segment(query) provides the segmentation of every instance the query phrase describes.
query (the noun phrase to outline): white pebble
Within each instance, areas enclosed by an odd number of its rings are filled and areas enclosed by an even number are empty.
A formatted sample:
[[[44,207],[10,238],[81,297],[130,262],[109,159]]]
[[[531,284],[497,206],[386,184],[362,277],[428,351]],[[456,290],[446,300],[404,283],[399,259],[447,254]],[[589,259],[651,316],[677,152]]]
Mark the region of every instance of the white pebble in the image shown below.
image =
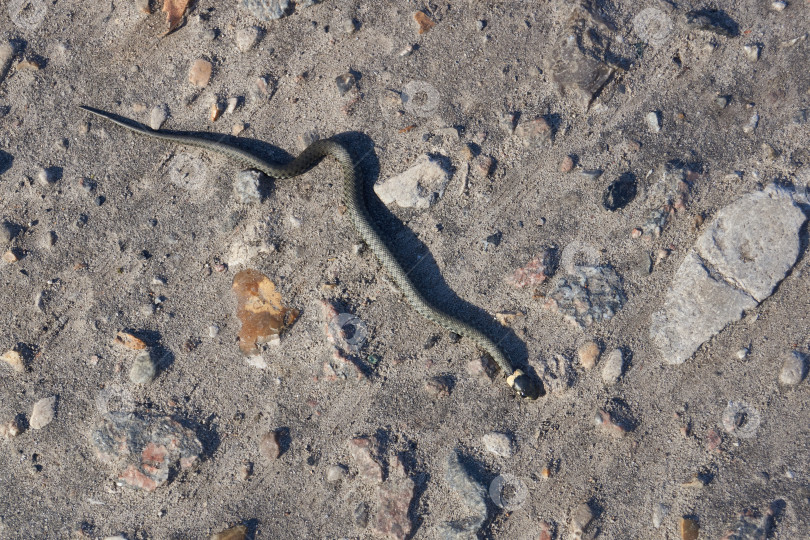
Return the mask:
[[[147,384],[154,379],[157,371],[155,363],[149,350],[148,349],[140,352],[134,361],[129,374],[130,380],[135,384]]]
[[[661,126],[661,122],[659,113],[655,111],[647,112],[646,121],[650,130],[654,133],[660,132]]]
[[[607,384],[615,384],[621,376],[624,368],[624,360],[623,355],[620,349],[613,349],[607,356],[602,369],[602,379]]]
[[[670,506],[660,503],[654,507],[653,512],[652,518],[653,524],[656,529],[660,528],[665,517],[669,514],[670,510]]]
[[[789,386],[793,386],[799,384],[805,378],[807,366],[805,356],[797,351],[793,351],[788,356],[783,363],[779,376],[779,382],[784,385]]]
[[[780,12],[784,10],[787,6],[787,2],[781,0],[777,0],[772,2],[771,6],[774,11]]]
[[[240,100],[238,97],[232,97],[227,100],[226,114],[231,114],[235,111],[239,104]]]
[[[346,477],[347,471],[346,467],[339,465],[333,465],[328,468],[326,478],[328,482],[333,483],[337,482],[341,480]]]
[[[743,128],[744,133],[748,134],[752,134],[755,130],[757,128],[758,124],[760,118],[757,112],[754,112],[750,118],[748,122]]]
[[[302,220],[292,215],[289,216],[289,221],[291,225],[295,228],[300,228],[302,224]]]
[[[213,338],[217,336],[218,335],[220,331],[220,327],[214,324],[211,324],[208,329],[208,333],[209,337]]]
[[[511,439],[507,434],[492,432],[482,436],[482,441],[488,451],[496,455],[506,458],[510,458],[513,453],[512,443]]]
[[[234,183],[234,192],[237,200],[243,204],[257,204],[261,202],[261,193],[259,188],[261,175],[260,171],[252,170],[243,170],[237,174],[236,180]]]
[[[745,359],[748,355],[750,351],[747,347],[741,347],[736,353],[736,357],[741,360]]]
[[[40,399],[34,406],[29,420],[29,424],[32,429],[42,429],[54,419],[56,407],[56,396],[52,396]]]
[[[743,46],[744,53],[749,61],[754,62],[758,61],[761,51],[761,46],[758,44],[749,44]]]
[[[45,168],[41,167],[37,174],[37,178],[40,184],[44,186],[50,185],[55,182],[55,178],[51,171]]]
[[[151,128],[155,130],[160,129],[167,119],[169,113],[167,105],[163,104],[154,106],[150,113],[150,118],[149,123]]]
[[[260,29],[254,26],[244,28],[237,31],[236,38],[236,44],[239,51],[245,53],[254,47],[261,37],[261,33]]]

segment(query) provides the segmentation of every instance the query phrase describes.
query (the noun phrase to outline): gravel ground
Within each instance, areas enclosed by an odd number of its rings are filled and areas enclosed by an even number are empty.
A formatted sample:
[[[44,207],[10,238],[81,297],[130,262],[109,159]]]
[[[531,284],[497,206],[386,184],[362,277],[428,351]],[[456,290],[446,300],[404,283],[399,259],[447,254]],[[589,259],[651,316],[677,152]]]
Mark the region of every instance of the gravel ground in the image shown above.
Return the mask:
[[[678,538],[810,538],[810,388],[806,375],[810,340],[807,215],[810,178],[810,1],[529,1],[375,2],[197,0],[171,34],[159,1],[8,0],[0,8],[0,439],[0,538],[103,538],[152,539],[219,538]],[[330,158],[300,178],[277,181],[249,173],[220,155],[140,137],[77,108],[94,106],[157,128],[239,136],[239,144],[272,160],[288,161],[315,138],[339,135],[357,159],[373,212],[410,277],[433,301],[494,335],[518,367],[544,383],[546,394],[535,401],[518,399],[472,341],[451,335],[411,310],[352,227],[341,204],[341,171]],[[267,277],[262,290],[285,307],[281,333],[247,353],[232,284],[243,269]]]

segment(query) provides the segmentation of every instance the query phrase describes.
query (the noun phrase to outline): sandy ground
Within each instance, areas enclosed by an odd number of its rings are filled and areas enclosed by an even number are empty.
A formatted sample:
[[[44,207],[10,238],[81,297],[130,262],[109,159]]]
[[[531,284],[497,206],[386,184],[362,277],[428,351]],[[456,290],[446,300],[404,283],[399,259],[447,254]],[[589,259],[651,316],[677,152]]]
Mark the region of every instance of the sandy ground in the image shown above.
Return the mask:
[[[15,51],[0,86],[0,218],[9,224],[16,262],[0,262],[0,351],[17,350],[26,362],[22,374],[0,364],[0,422],[21,416],[22,434],[0,440],[0,538],[202,538],[242,522],[254,538],[375,538],[380,489],[359,473],[348,442],[363,435],[375,441],[374,457],[392,479],[399,459],[414,488],[399,502],[407,508],[408,538],[438,538],[443,523],[473,514],[446,479],[447,457],[459,452],[483,489],[507,473],[528,490],[509,512],[488,497],[485,520],[473,537],[529,539],[570,536],[575,509],[585,503],[594,517],[583,536],[613,539],[680,538],[683,517],[700,525],[700,538],[722,538],[745,510],[768,523],[761,537],[796,539],[810,536],[810,392],[807,381],[787,390],[776,382],[783,358],[808,347],[807,234],[802,228],[800,258],[773,295],[678,366],[667,366],[649,340],[650,317],[660,306],[681,260],[718,209],[772,181],[806,188],[808,124],[796,116],[810,107],[810,67],[807,36],[810,2],[793,0],[780,12],[768,2],[595,2],[604,62],[617,70],[591,103],[555,86],[551,67],[575,4],[563,1],[339,2],[327,0],[272,22],[261,22],[233,1],[195,1],[184,24],[168,37],[163,13],[143,14],[132,0],[3,2],[0,35]],[[570,387],[532,402],[516,399],[501,378],[470,373],[483,351],[419,317],[402,299],[370,252],[355,249],[360,239],[340,210],[340,169],[330,160],[294,181],[266,181],[262,203],[242,204],[231,188],[240,167],[215,154],[146,140],[82,112],[76,105],[92,105],[148,124],[153,106],[168,105],[166,128],[226,134],[242,123],[247,145],[283,162],[299,152],[306,134],[344,134],[369,185],[402,172],[422,154],[445,155],[454,173],[442,197],[429,209],[377,208],[398,255],[427,296],[492,331],[495,312],[519,312],[501,342],[517,364],[533,374],[558,353],[569,359],[577,377]],[[168,415],[194,430],[204,449],[198,463],[150,493],[116,484],[116,469],[96,457],[90,433],[113,406],[147,417]],[[579,329],[542,305],[554,281],[518,290],[506,278],[544,249],[572,245],[617,270],[627,301],[612,319]],[[239,350],[233,276],[246,266],[264,272],[301,317],[262,353],[265,369],[250,365]],[[380,359],[361,379],[329,380],[322,367],[334,354],[323,329],[322,299],[366,322],[368,337],[357,357]],[[631,238],[647,217],[648,172],[675,159],[694,169],[688,205],[658,237]],[[112,342],[122,329],[136,334],[159,354],[159,376],[148,385],[134,386],[127,377],[136,353]],[[599,367],[586,371],[577,361],[577,348],[588,340],[625,353],[624,373],[616,384],[604,384]],[[725,431],[721,419],[730,401],[747,403],[759,416],[759,426],[746,438]],[[613,213],[601,204],[607,186],[626,171],[635,174],[639,195]],[[722,10],[738,27],[730,36],[688,25],[686,12],[708,7]],[[506,113],[522,123],[542,116],[553,129],[553,138],[534,143],[504,127]],[[30,426],[33,403],[57,395],[56,418],[39,430]],[[508,458],[487,451],[482,436],[505,432],[514,446]],[[204,88],[189,83],[189,69],[198,58],[212,62],[214,72]],[[276,460],[261,456],[258,443],[268,430],[280,433],[282,453]],[[495,162],[489,177],[467,164],[466,144]],[[268,248],[241,265],[232,264],[232,251],[249,242]],[[263,37],[245,53],[235,45],[239,30],[260,27]],[[240,106],[211,123],[210,104],[239,96]],[[637,16],[644,8],[653,8],[664,29],[645,33]],[[600,409],[626,422],[627,434],[593,422]],[[670,251],[649,273],[637,272],[641,255]],[[334,79],[352,72],[356,85],[341,96]],[[416,80],[422,99],[403,104],[402,91]],[[436,25],[422,34],[412,15],[419,9]],[[655,134],[644,117],[657,110],[662,128]],[[745,57],[748,44],[762,45],[758,62]],[[574,171],[559,172],[566,155],[577,155]],[[652,513],[661,504],[669,508],[656,529]],[[427,384],[437,376],[446,383],[449,396]],[[753,110],[760,116],[755,131],[745,132]],[[261,76],[271,85],[266,95],[255,86]],[[717,95],[732,96],[726,108],[717,107]],[[596,179],[578,171],[602,169]]]

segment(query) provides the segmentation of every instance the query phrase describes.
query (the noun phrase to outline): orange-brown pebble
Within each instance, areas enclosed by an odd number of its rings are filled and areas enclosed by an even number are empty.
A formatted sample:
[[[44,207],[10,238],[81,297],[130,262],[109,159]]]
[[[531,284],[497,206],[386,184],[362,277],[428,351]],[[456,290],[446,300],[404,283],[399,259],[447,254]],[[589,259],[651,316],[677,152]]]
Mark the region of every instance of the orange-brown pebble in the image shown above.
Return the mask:
[[[197,59],[192,66],[189,72],[189,82],[198,87],[205,87],[208,83],[211,77],[213,66],[211,63],[203,59]]]
[[[680,536],[682,540],[697,540],[699,533],[699,526],[697,522],[689,518],[683,517],[679,521],[679,530]]]

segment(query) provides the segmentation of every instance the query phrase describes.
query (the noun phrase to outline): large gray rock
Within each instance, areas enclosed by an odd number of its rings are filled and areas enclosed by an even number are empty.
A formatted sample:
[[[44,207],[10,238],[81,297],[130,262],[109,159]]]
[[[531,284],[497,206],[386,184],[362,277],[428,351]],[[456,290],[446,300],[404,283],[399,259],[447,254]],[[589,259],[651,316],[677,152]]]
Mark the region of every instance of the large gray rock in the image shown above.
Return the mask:
[[[806,218],[803,212],[796,204],[790,191],[770,184],[765,190],[747,195],[721,210],[684,259],[667,294],[663,309],[653,315],[650,336],[666,362],[678,365],[691,357],[700,345],[722,330],[727,325],[741,318],[745,310],[751,309],[769,296],[795,263],[799,252],[799,232]]]
[[[703,259],[739,288],[750,294],[759,302],[771,295],[774,289],[796,262],[800,248],[799,231],[806,218],[803,212],[794,202],[792,192],[772,184],[762,191],[749,194],[719,211],[715,219],[697,241],[696,248]]]
[[[666,362],[672,364],[680,364],[692,356],[699,346],[724,328],[728,323],[739,319],[745,310],[755,307],[758,303],[749,295],[736,289],[727,283],[721,278],[711,275],[695,252],[690,250],[676,273],[676,277],[666,297],[663,309],[653,315],[650,335]]]

